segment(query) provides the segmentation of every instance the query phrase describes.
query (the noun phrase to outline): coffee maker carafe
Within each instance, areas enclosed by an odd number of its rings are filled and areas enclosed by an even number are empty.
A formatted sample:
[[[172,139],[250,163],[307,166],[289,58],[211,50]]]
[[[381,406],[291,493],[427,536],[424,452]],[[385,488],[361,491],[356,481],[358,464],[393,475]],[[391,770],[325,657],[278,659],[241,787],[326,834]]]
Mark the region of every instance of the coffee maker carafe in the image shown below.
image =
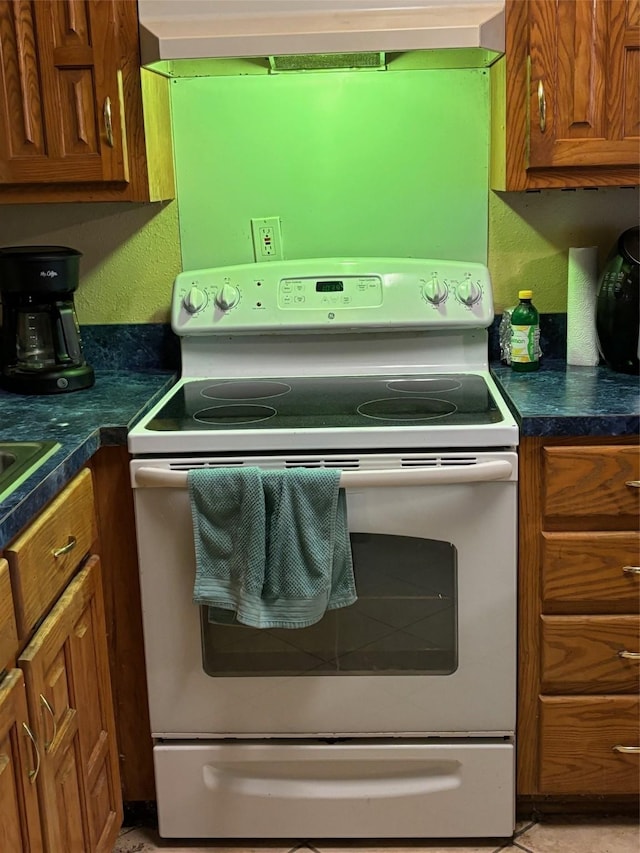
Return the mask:
[[[46,394],[72,391],[90,387],[94,384],[94,372],[84,359],[80,334],[73,298],[79,282],[79,261],[81,253],[71,248],[58,246],[22,246],[0,248],[0,300],[2,304],[2,323],[0,333],[0,351],[1,361],[0,384],[6,390],[27,394]]]

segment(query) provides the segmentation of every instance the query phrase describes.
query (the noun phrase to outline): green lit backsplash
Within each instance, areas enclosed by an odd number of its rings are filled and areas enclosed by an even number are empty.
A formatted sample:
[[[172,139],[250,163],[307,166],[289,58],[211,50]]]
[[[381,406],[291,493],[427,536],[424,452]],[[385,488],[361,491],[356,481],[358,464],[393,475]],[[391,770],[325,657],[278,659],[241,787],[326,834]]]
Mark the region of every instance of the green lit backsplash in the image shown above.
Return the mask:
[[[489,82],[487,69],[464,69],[308,72],[175,78],[171,84],[180,233],[183,269],[189,269],[254,261],[250,218],[280,216],[284,259],[320,256],[388,256],[454,258],[487,263],[489,115]]]

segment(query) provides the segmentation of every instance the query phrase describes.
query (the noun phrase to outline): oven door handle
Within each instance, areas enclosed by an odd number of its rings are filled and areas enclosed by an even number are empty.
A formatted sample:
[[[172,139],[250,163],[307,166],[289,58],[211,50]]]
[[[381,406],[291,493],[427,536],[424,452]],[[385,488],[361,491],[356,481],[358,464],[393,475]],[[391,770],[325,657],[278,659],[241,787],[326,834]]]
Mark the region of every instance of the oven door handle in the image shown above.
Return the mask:
[[[462,484],[512,479],[513,467],[509,460],[493,460],[469,465],[404,468],[393,469],[341,471],[340,486],[344,489]],[[135,470],[135,485],[139,487],[170,488],[186,488],[188,471],[173,471],[160,468],[140,467]]]

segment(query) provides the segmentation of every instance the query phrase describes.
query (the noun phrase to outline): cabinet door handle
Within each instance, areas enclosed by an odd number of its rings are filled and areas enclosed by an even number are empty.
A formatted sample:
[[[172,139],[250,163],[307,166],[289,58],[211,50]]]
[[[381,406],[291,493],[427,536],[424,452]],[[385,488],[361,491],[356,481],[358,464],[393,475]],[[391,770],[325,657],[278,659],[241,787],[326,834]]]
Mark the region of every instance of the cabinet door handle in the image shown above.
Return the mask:
[[[57,558],[65,555],[71,551],[76,547],[77,541],[74,536],[69,535],[67,544],[53,551],[53,557]]]
[[[631,481],[626,481],[625,485],[631,488],[640,489],[640,480],[629,480]]]
[[[538,98],[539,120],[540,131],[544,133],[546,129],[546,99],[543,81],[539,79],[537,93]]]
[[[111,98],[107,96],[104,101],[103,114],[105,131],[108,145],[113,148],[114,146],[114,142],[112,120]]]
[[[622,567],[623,573],[634,575],[640,575],[640,566],[632,566],[628,565]]]
[[[40,694],[40,699],[43,706],[51,716],[53,724],[53,733],[51,738],[44,743],[45,752],[47,752],[57,735],[57,724],[55,712],[51,705],[43,694]]]
[[[29,781],[33,784],[36,780],[39,773],[41,760],[37,742],[27,723],[23,722],[22,723],[23,728],[33,745],[36,756],[36,766],[34,770],[29,770],[28,775]]]
[[[617,653],[620,658],[631,660],[640,660],[640,652],[633,652],[626,650],[622,650]]]
[[[640,652],[628,652],[626,649],[622,649],[622,651],[618,652],[618,657],[627,660],[640,660]]]
[[[618,744],[612,747],[613,751],[620,753],[627,754],[640,754],[640,746],[627,746]]]

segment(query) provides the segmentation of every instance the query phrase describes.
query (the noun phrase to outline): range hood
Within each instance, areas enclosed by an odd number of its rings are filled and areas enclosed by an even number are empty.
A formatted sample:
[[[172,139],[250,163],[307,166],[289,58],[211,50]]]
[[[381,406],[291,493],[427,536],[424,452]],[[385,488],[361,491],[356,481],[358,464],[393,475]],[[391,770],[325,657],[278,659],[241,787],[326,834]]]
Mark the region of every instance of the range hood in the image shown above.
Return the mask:
[[[148,65],[165,60],[198,59],[224,57],[237,58],[365,52],[401,52],[459,48],[479,48],[504,53],[504,0],[138,0],[142,64]]]

